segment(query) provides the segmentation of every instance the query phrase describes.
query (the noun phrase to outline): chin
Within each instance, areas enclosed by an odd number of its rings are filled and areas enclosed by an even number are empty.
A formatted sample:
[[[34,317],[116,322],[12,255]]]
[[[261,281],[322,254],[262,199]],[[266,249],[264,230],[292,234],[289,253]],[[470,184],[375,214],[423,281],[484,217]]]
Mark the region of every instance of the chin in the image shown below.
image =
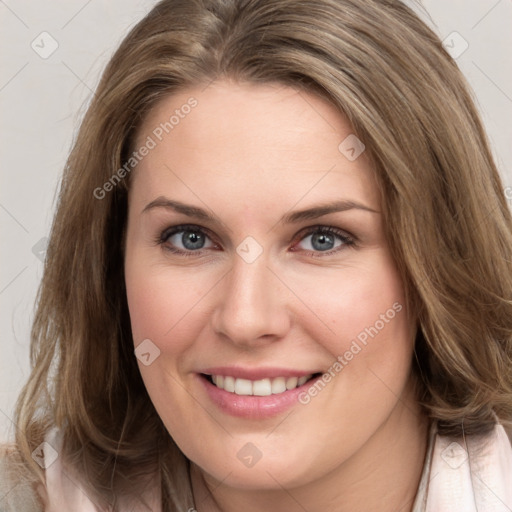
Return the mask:
[[[205,467],[199,466],[202,471],[208,475],[208,479],[212,478],[216,481],[233,488],[248,491],[265,491],[282,490],[283,487],[289,489],[299,487],[308,484],[313,480],[322,476],[323,472],[319,474],[312,473],[304,464],[305,456],[301,455],[297,456],[297,460],[292,460],[281,455],[277,460],[269,460],[263,461],[263,457],[253,467],[246,467],[237,460],[231,464],[213,467]]]

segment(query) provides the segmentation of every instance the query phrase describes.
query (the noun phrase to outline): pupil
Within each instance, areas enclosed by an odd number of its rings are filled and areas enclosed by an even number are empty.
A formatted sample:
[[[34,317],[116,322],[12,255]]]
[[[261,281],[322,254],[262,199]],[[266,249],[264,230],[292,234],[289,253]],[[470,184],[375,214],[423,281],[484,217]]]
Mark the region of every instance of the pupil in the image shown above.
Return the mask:
[[[195,232],[185,232],[182,236],[182,242],[185,248],[191,250],[195,249],[199,249],[203,246],[205,241],[204,237],[201,233]]]
[[[323,251],[331,249],[334,247],[334,237],[328,234],[322,233],[316,233],[318,234],[313,234],[312,239],[312,246],[317,250]]]

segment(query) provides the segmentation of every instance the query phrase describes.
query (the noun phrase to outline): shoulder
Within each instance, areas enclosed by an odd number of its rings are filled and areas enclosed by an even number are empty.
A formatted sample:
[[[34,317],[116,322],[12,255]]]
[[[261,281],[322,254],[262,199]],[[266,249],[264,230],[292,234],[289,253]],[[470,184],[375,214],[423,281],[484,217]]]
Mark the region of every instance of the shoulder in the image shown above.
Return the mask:
[[[0,444],[0,512],[43,512],[43,506],[31,482],[21,476],[16,458],[16,451],[12,445],[4,445]]]
[[[512,448],[510,440],[502,425],[497,424],[492,431],[484,435],[475,435],[456,438],[436,435],[432,455],[426,512],[447,512],[451,510],[464,510],[464,512],[475,512],[479,510],[491,510],[495,512],[508,511],[512,510]]]
[[[62,455],[62,432],[56,429],[52,429],[45,435],[45,440],[33,454],[39,464],[44,470],[44,486],[36,487],[26,479],[22,479],[23,472],[19,470],[21,465],[16,459],[16,449],[0,445],[0,512],[98,512],[100,507],[94,501],[95,497],[86,491],[85,483],[77,475],[68,464],[64,462]],[[159,492],[153,492],[154,488],[148,487],[148,495],[137,496],[137,500],[142,499],[140,504],[131,501],[131,497],[118,496],[118,510],[134,512],[151,510],[156,511],[161,511],[161,497]]]

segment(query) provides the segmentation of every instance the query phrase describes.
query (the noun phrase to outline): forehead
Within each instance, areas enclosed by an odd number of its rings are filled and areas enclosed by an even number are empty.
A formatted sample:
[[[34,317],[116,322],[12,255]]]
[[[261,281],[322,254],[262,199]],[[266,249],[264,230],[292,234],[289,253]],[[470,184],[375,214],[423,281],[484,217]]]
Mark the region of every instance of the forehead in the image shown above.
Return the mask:
[[[280,84],[238,84],[223,81],[213,83],[205,88],[191,88],[166,97],[157,104],[146,117],[138,132],[136,148],[140,148],[150,140],[152,148],[136,167],[132,187],[140,192],[141,201],[163,193],[195,190],[212,201],[220,202],[229,194],[232,200],[238,199],[265,207],[276,202],[288,207],[303,197],[311,201],[345,197],[365,201],[378,208],[379,200],[371,163],[364,152],[354,160],[347,158],[345,141],[355,137],[348,121],[333,105],[315,95]]]

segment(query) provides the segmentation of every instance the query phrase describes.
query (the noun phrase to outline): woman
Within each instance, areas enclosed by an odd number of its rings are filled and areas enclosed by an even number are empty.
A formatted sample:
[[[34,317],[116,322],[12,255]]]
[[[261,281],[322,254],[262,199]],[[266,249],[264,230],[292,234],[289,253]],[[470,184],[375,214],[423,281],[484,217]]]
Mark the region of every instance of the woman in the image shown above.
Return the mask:
[[[20,469],[6,502],[23,510],[301,511],[394,511],[511,510],[512,449],[505,433],[512,421],[512,222],[486,139],[463,77],[434,34],[400,1],[352,0],[271,1],[164,0],[132,30],[110,62],[87,113],[66,168],[46,261],[32,337],[33,372],[18,404],[16,451],[4,456],[4,466]]]

